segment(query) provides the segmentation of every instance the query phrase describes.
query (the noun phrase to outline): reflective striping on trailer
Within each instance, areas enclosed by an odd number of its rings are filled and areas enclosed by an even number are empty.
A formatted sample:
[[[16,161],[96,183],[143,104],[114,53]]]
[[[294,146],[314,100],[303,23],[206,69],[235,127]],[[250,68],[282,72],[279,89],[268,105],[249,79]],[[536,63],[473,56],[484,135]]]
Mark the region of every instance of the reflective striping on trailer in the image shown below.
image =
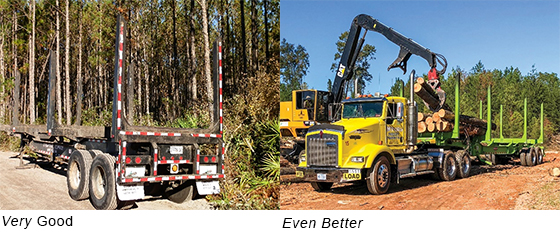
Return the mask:
[[[157,164],[184,164],[191,163],[191,161],[187,160],[160,160],[162,161],[157,161]]]
[[[158,150],[156,147],[154,150],[154,168],[153,172],[154,176],[157,175],[157,171],[158,157]]]
[[[119,38],[118,63],[119,61],[118,70],[118,75],[117,92],[118,96],[117,101],[117,130],[121,130],[121,110],[122,112],[121,103],[121,95],[122,89],[121,91],[122,79],[122,69],[123,53],[124,35],[123,37],[124,31],[124,24],[125,23],[121,22],[119,34]]]
[[[106,140],[94,139],[88,139],[89,142],[104,143],[108,142]]]
[[[220,134],[191,134],[191,136],[196,137],[209,137],[216,138],[220,138],[223,136]]]
[[[146,136],[172,136],[179,137],[183,134],[179,133],[169,133],[151,132],[147,132],[129,131],[120,131],[119,133],[122,135],[132,135],[137,136],[135,135]]]
[[[218,174],[216,175],[197,175],[175,176],[154,177],[134,178],[125,178],[124,181],[125,183],[138,182],[157,182],[161,181],[180,180],[191,180],[210,179],[214,179],[225,178],[225,174]]]
[[[61,155],[60,156],[60,157],[65,159],[68,160],[71,158],[69,156]]]
[[[196,174],[199,174],[200,170],[200,150],[197,149],[196,160]]]
[[[221,39],[218,43],[218,58],[219,66],[218,64],[219,76],[219,92],[220,90],[219,97],[219,102],[220,108],[219,107],[220,130],[220,134],[223,134],[223,120],[222,97],[222,44]]]

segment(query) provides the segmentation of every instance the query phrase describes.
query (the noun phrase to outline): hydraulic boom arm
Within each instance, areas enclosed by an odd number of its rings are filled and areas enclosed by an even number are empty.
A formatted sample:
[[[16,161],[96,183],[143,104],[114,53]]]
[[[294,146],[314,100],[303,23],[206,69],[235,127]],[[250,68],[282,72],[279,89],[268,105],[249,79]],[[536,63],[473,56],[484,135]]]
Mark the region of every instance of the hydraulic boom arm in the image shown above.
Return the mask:
[[[339,103],[343,98],[347,82],[352,78],[355,64],[364,42],[365,35],[368,30],[380,33],[386,37],[386,38],[400,47],[400,51],[397,58],[387,69],[398,68],[402,69],[405,75],[407,62],[411,55],[415,54],[423,58],[428,61],[429,66],[433,69],[437,67],[438,61],[442,66],[442,70],[437,70],[438,74],[444,74],[448,63],[443,55],[435,53],[413,41],[412,39],[406,37],[368,15],[362,14],[354,18],[338,68],[332,88],[333,103]],[[362,28],[366,30],[361,39],[359,38]]]

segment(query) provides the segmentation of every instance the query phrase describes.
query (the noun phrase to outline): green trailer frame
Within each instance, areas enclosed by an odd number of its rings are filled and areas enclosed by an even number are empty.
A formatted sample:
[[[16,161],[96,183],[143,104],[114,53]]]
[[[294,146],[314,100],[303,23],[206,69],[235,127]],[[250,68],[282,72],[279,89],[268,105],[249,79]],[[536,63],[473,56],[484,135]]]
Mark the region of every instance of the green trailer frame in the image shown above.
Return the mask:
[[[442,148],[448,150],[466,150],[471,156],[475,156],[482,162],[489,164],[497,164],[500,159],[515,157],[519,156],[524,152],[531,152],[533,147],[537,147],[541,161],[544,154],[544,147],[542,146],[544,139],[544,122],[543,105],[541,102],[540,125],[540,136],[536,139],[529,139],[527,136],[527,98],[524,99],[524,115],[523,136],[520,138],[503,138],[502,113],[503,105],[500,106],[499,132],[500,138],[492,138],[491,129],[492,114],[491,107],[491,88],[488,86],[487,99],[487,129],[485,135],[471,136],[461,135],[459,130],[460,100],[459,92],[460,76],[458,74],[455,86],[455,108],[454,113],[455,115],[453,131],[449,132],[422,133],[418,135],[417,142],[418,146],[428,146]],[[482,120],[482,101],[480,101],[480,112],[479,116]]]

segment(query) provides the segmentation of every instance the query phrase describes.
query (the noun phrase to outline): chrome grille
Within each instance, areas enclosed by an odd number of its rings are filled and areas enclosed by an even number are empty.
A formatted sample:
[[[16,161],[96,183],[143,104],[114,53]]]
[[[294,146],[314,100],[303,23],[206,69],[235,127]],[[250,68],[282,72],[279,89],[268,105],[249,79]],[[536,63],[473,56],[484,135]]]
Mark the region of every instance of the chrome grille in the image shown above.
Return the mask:
[[[307,145],[307,162],[308,166],[327,166],[334,167],[338,166],[338,137],[335,135],[327,134],[323,134],[322,137],[319,135],[308,136]]]

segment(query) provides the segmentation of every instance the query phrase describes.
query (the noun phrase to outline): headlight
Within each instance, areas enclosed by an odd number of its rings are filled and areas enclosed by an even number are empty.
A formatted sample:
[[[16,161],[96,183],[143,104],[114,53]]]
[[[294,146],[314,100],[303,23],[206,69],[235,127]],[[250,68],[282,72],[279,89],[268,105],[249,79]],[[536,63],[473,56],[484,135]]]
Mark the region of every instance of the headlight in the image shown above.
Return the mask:
[[[299,163],[305,162],[306,160],[305,154],[302,154],[299,158]]]
[[[364,157],[362,156],[354,156],[356,157],[351,157],[351,161],[355,163],[363,163],[364,161]]]

